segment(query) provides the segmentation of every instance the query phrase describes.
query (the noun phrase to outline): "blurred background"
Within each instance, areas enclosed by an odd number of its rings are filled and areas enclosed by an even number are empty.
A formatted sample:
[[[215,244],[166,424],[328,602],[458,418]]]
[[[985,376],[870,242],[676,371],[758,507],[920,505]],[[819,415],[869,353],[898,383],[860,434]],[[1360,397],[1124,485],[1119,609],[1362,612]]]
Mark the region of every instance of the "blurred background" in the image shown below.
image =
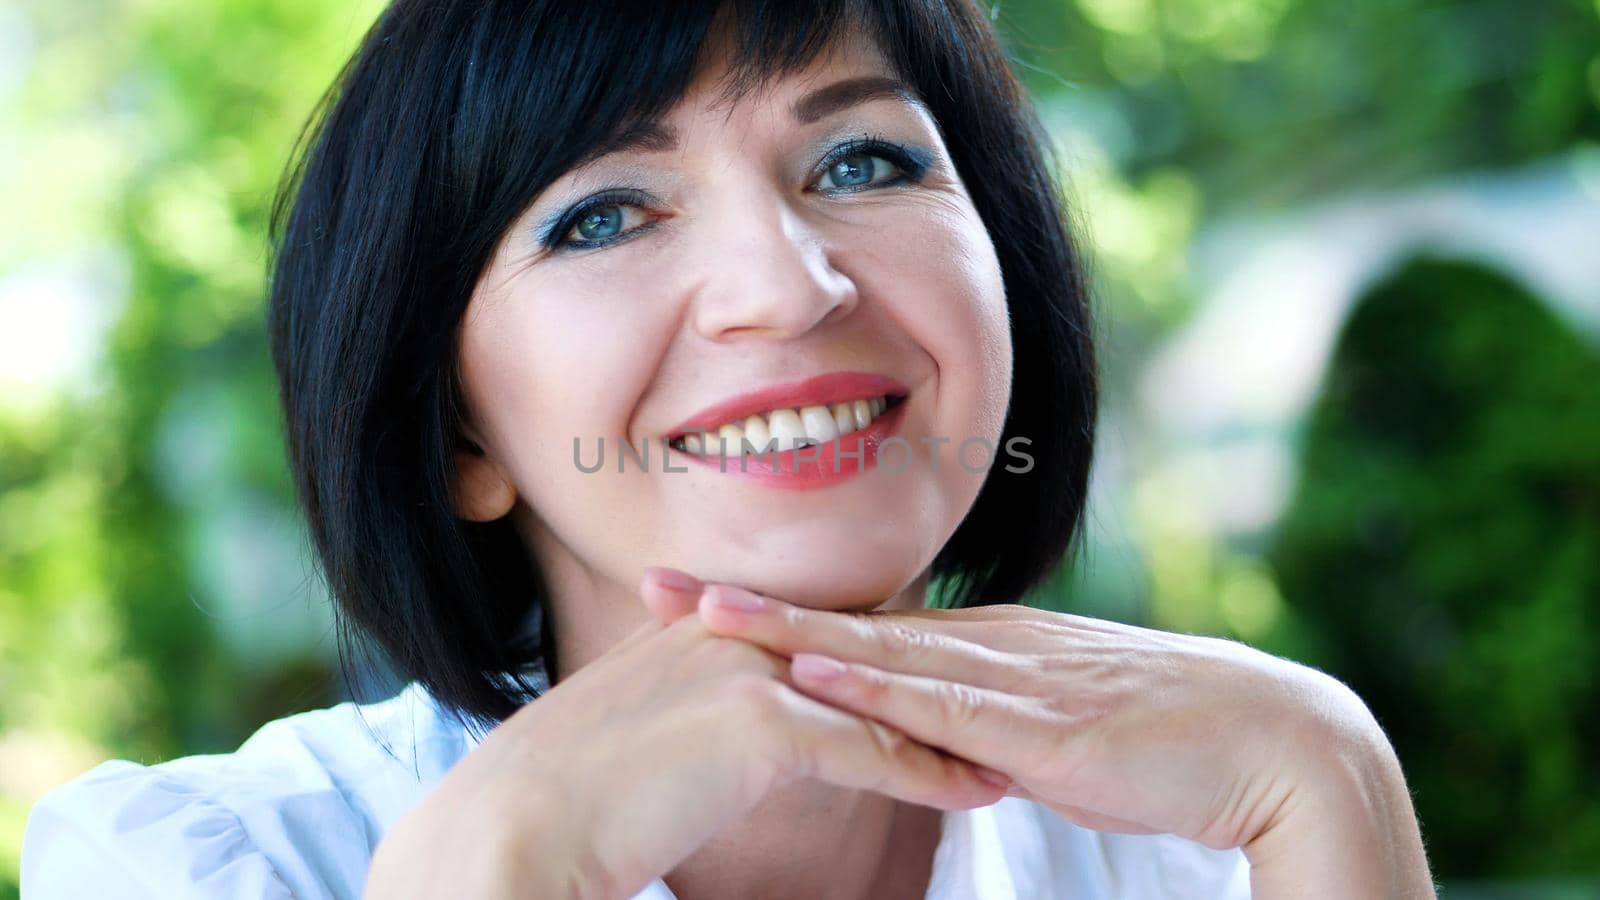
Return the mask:
[[[1362,693],[1396,744],[1413,788],[1431,859],[1448,897],[1600,897],[1600,0],[984,0],[1054,137],[1096,279],[1106,394],[1086,552],[1037,597],[1051,607],[1176,630],[1227,635],[1330,671]],[[269,718],[393,690],[381,675],[346,687],[339,678],[325,590],[316,580],[291,500],[262,325],[265,208],[301,124],[380,6],[370,0],[8,0],[0,6],[0,897],[15,896],[20,840],[28,806],[48,789],[113,756],[147,762],[233,748]]]

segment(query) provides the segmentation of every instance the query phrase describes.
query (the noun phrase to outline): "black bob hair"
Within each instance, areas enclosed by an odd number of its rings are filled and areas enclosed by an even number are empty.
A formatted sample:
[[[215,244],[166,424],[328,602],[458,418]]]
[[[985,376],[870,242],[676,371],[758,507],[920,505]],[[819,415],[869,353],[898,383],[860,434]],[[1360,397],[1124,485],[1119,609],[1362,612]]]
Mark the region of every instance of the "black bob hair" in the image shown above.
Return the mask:
[[[336,604],[346,675],[357,644],[376,645],[399,677],[420,682],[441,704],[488,728],[511,715],[536,688],[515,673],[554,653],[547,627],[535,646],[512,639],[548,587],[509,520],[473,524],[454,515],[451,492],[463,405],[457,377],[457,332],[476,283],[505,230],[549,183],[630,126],[662,115],[684,96],[719,33],[736,55],[728,85],[739,96],[771,77],[797,71],[851,28],[868,37],[929,109],[995,245],[1006,289],[1015,364],[1003,441],[1026,436],[1035,464],[1025,475],[993,466],[972,509],[932,563],[935,590],[947,607],[1016,602],[1052,572],[1075,543],[1084,507],[1097,395],[1086,286],[1051,168],[1049,142],[976,0],[673,0],[667,3],[620,0],[396,0],[375,23],[316,110],[283,181],[273,213],[268,329],[285,415],[290,463],[322,571]]]

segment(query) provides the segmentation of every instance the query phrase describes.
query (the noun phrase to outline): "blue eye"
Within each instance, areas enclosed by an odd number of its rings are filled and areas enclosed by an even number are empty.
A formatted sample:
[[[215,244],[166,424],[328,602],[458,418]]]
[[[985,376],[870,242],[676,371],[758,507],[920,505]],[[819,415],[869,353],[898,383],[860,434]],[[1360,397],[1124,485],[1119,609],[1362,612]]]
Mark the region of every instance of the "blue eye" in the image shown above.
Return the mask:
[[[832,179],[834,187],[843,188],[861,187],[873,183],[880,172],[884,173],[891,172],[895,167],[893,163],[869,153],[857,152],[834,163],[823,173],[823,179]]]
[[[644,211],[652,202],[649,196],[638,190],[621,189],[604,192],[589,199],[559,216],[554,224],[542,229],[540,241],[546,248],[560,251],[597,248],[613,243],[651,225],[628,227],[647,217]]]
[[[848,142],[834,149],[824,160],[822,173],[819,177],[819,188],[827,191],[850,192],[872,186],[884,186],[909,182],[915,183],[922,179],[931,161],[926,153],[871,137]]]
[[[575,230],[586,240],[595,241],[615,236],[621,230],[623,215],[621,206],[614,205],[593,208],[581,218],[575,226]]]
[[[629,227],[629,223],[649,219],[646,209],[654,202],[646,193],[634,189],[613,189],[589,198],[556,218],[555,223],[541,229],[540,243],[548,249],[562,252],[598,249],[624,240],[654,226],[653,221]],[[829,152],[820,165],[816,185],[821,192],[842,194],[903,183],[920,181],[931,163],[931,156],[924,151],[887,142],[873,136],[842,143]]]

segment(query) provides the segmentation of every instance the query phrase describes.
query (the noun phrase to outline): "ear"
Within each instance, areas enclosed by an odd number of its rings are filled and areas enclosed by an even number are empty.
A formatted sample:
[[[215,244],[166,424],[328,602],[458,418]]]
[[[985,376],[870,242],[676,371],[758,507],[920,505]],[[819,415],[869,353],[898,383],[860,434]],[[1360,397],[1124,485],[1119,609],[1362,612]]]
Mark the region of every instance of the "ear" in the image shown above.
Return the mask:
[[[516,489],[509,475],[502,466],[473,443],[466,442],[455,453],[456,480],[454,486],[455,512],[460,518],[477,522],[488,522],[501,518],[510,512],[517,498]]]

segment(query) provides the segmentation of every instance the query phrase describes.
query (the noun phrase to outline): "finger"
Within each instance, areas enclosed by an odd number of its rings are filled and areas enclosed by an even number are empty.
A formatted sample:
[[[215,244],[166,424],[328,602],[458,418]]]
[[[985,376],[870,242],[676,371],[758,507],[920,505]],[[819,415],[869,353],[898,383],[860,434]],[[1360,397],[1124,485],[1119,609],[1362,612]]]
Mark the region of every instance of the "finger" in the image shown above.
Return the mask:
[[[1041,633],[1049,643],[1059,643],[1070,636],[1082,638],[1093,637],[1101,639],[1108,636],[1149,635],[1151,630],[1117,622],[1012,603],[1000,603],[951,609],[933,608],[911,609],[873,609],[858,615],[869,618],[911,619],[933,623],[941,631],[956,637],[982,635],[987,645],[1000,650],[1022,651],[1038,646]],[[1022,625],[1031,627],[994,629],[991,623]]]
[[[817,779],[844,787],[869,790],[909,802],[942,809],[958,809],[989,805],[1004,796],[1011,783],[1004,776],[920,743],[893,727],[852,715],[782,685],[782,701],[795,725],[782,748],[783,767],[792,777]]]
[[[955,608],[926,607],[910,609],[873,609],[860,612],[834,614],[870,617],[899,617],[915,619],[953,628],[979,622],[1026,620],[1042,615],[1044,611],[1017,604],[1004,603]],[[766,601],[771,604],[807,608],[776,598],[765,596],[731,584],[714,583],[707,585],[707,589],[714,587],[724,596],[747,596],[753,598],[752,603]]]
[[[910,618],[935,622],[958,637],[969,631],[974,623],[1013,622],[1052,625],[1057,631],[1066,630],[1078,633],[1101,635],[1138,635],[1152,633],[1148,629],[1113,621],[1012,603],[994,603],[960,608],[874,609],[860,614],[869,617],[885,617]]]
[[[669,624],[679,618],[695,611],[697,600],[704,587],[700,580],[682,571],[666,567],[647,567],[641,579],[640,595],[646,606],[655,617],[664,624]]]
[[[936,617],[871,616],[810,609],[767,598],[727,585],[711,584],[700,597],[698,611],[709,632],[747,640],[787,656],[808,651],[906,674],[958,679],[967,684],[1005,691],[1022,681],[1021,659],[977,642],[980,623],[962,622],[969,640],[959,636]],[[990,630],[1003,626],[991,623]]]
[[[1032,772],[1038,755],[1035,738],[1048,731],[1059,742],[1060,725],[1043,729],[1038,712],[1014,695],[961,682],[889,671],[803,652],[790,660],[789,677],[798,689],[829,704],[899,729],[922,743],[995,770],[1017,773]]]

